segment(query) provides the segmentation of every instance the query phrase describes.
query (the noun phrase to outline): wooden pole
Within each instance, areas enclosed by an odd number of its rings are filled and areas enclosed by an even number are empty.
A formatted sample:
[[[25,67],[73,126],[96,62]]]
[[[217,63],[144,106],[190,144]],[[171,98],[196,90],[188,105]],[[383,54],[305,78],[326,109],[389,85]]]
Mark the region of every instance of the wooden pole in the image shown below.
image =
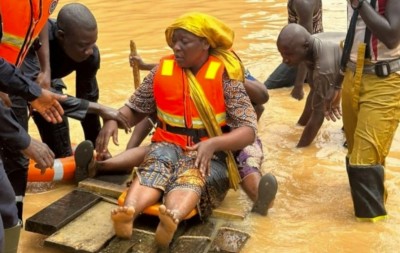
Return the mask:
[[[139,87],[140,83],[140,73],[138,65],[135,63],[133,64],[132,65],[132,70],[134,82],[134,86],[136,90]],[[130,52],[132,56],[136,56],[137,54],[136,46],[134,41],[132,39],[130,42]]]

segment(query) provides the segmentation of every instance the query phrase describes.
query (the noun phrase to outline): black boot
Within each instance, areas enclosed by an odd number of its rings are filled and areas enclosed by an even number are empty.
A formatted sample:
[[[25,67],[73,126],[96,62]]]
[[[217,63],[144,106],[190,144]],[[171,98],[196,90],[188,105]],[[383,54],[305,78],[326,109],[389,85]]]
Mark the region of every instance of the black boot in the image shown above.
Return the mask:
[[[363,221],[370,221],[374,222],[380,220],[385,219],[387,215],[385,208],[384,169],[382,165],[356,166],[348,165],[347,170],[355,212],[356,219]]]

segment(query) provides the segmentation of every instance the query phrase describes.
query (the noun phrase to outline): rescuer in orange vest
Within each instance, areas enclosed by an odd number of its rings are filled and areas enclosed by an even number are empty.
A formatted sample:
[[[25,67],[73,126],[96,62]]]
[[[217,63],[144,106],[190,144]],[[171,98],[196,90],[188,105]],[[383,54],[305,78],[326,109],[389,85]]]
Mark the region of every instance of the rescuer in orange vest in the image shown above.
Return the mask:
[[[45,26],[39,36],[31,45],[28,53],[18,53],[18,49],[15,45],[20,45],[21,52],[25,50],[24,43],[20,44],[14,42],[14,47],[8,45],[16,35],[11,35],[12,31],[8,30],[8,43],[1,44],[0,52],[4,53],[10,61],[16,60],[15,64],[20,65],[25,74],[35,80],[45,89],[55,90],[50,87],[51,75],[50,59],[49,50],[49,32],[53,28]],[[11,149],[6,146],[0,151],[4,162],[7,174],[15,191],[20,220],[22,219],[23,205],[27,181],[27,176],[29,161],[15,149]],[[61,104],[65,110],[65,115],[81,121],[89,119],[95,114],[100,115],[104,120],[113,119],[121,123],[127,131],[129,130],[125,118],[115,109],[89,101],[68,96]],[[32,9],[29,1],[18,1],[17,7],[19,7],[32,15],[25,15],[22,19],[34,20],[30,23],[38,25],[25,31],[32,31],[32,36],[27,36],[26,41],[32,41],[39,30],[39,26],[53,24],[48,21],[48,17],[54,9],[57,1],[32,1]],[[27,103],[24,99],[18,96],[10,96],[12,103],[12,108],[20,124],[27,130],[28,126]],[[72,155],[71,145],[69,141],[65,141],[65,136],[61,140],[55,138],[51,135],[52,131],[46,131],[46,135],[54,142],[68,145],[68,153],[63,156],[68,156]],[[29,57],[29,64],[33,54],[35,59],[38,54],[38,65],[34,72],[34,76],[32,76],[32,70],[25,67],[26,62]],[[71,4],[63,7],[60,11],[61,12],[77,8],[83,8],[88,11],[86,7],[80,4]],[[8,21],[12,18],[12,15],[23,15],[12,5],[13,12],[8,14]],[[46,142],[42,136],[42,141],[48,144],[57,157],[61,156],[54,147]],[[26,57],[21,66],[20,60],[16,55],[22,55]],[[3,10],[10,10],[10,6],[3,3]],[[41,176],[46,179],[50,177],[44,174],[37,175],[36,179]],[[54,125],[50,124],[52,129],[58,128],[60,124]],[[16,29],[15,24],[7,29]],[[97,28],[93,33],[97,39]],[[22,3],[25,3],[25,7],[32,11],[25,10]],[[73,41],[69,41],[70,47],[74,45]],[[85,53],[85,57],[90,57],[90,54]],[[15,34],[20,34],[20,31],[16,31]],[[49,171],[50,174],[56,171]],[[55,51],[51,53],[55,56]],[[7,20],[4,20],[4,24]],[[90,46],[93,46],[91,42]]]

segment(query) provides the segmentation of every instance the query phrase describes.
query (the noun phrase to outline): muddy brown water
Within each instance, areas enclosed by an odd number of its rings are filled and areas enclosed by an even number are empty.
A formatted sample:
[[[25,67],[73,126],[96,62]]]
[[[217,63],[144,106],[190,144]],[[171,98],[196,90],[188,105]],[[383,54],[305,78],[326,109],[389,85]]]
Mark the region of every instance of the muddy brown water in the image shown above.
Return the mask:
[[[375,224],[355,222],[347,177],[344,167],[344,157],[347,151],[342,146],[344,139],[341,129],[341,123],[325,122],[315,140],[309,147],[300,149],[295,148],[303,129],[295,125],[304,105],[304,101],[296,101],[290,97],[290,87],[270,91],[270,98],[259,124],[259,133],[265,149],[264,171],[275,173],[279,183],[279,189],[274,206],[266,218],[251,213],[243,222],[241,228],[252,235],[242,252],[249,253],[280,252],[397,252],[400,244],[400,194],[398,190],[400,178],[400,136],[396,134],[391,151],[387,159],[386,184],[389,195],[387,205],[390,219]],[[216,16],[228,23],[236,32],[234,47],[254,76],[263,82],[281,59],[276,49],[275,40],[279,31],[287,22],[286,1],[282,0],[183,1],[169,0],[136,1],[122,0],[115,1],[97,0],[80,0],[91,9],[97,18],[99,31],[98,43],[101,53],[101,68],[97,74],[100,88],[100,102],[116,108],[122,105],[133,90],[133,76],[128,63],[129,41],[134,39],[139,53],[145,61],[156,62],[160,56],[171,53],[164,40],[164,28],[178,16],[188,11],[202,11]],[[41,185],[41,191],[28,193],[25,199],[25,218],[29,217],[49,204],[69,192],[75,186],[69,183],[58,183],[49,185]],[[324,0],[323,13],[325,31],[346,31],[346,1]],[[56,253],[63,252],[55,249],[43,247],[44,236],[28,232],[22,232],[19,253]],[[74,143],[79,143],[84,137],[79,123],[71,120],[71,138]],[[250,202],[244,194],[226,200],[232,206],[240,205],[250,207]],[[118,146],[110,145],[112,153],[116,154],[124,149],[128,138],[121,130]],[[73,76],[66,78],[68,86],[67,93],[74,94]],[[33,136],[38,136],[35,126],[31,121],[30,130]],[[62,5],[73,1],[60,1],[54,16]],[[141,72],[141,78],[147,73]]]

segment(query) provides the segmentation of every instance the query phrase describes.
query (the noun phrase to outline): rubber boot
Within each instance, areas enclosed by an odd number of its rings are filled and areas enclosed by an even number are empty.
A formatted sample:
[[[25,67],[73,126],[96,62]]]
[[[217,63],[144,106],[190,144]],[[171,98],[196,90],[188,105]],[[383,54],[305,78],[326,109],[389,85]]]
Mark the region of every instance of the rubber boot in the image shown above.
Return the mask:
[[[21,223],[19,222],[16,226],[4,230],[5,232],[4,240],[5,242],[4,249],[4,253],[17,253],[18,251],[18,245],[20,236],[21,228]]]
[[[385,198],[384,175],[384,169],[382,165],[358,166],[348,165],[348,171],[347,169],[351,191],[356,218],[360,221],[369,221],[373,222],[384,219],[388,216],[385,209]]]

